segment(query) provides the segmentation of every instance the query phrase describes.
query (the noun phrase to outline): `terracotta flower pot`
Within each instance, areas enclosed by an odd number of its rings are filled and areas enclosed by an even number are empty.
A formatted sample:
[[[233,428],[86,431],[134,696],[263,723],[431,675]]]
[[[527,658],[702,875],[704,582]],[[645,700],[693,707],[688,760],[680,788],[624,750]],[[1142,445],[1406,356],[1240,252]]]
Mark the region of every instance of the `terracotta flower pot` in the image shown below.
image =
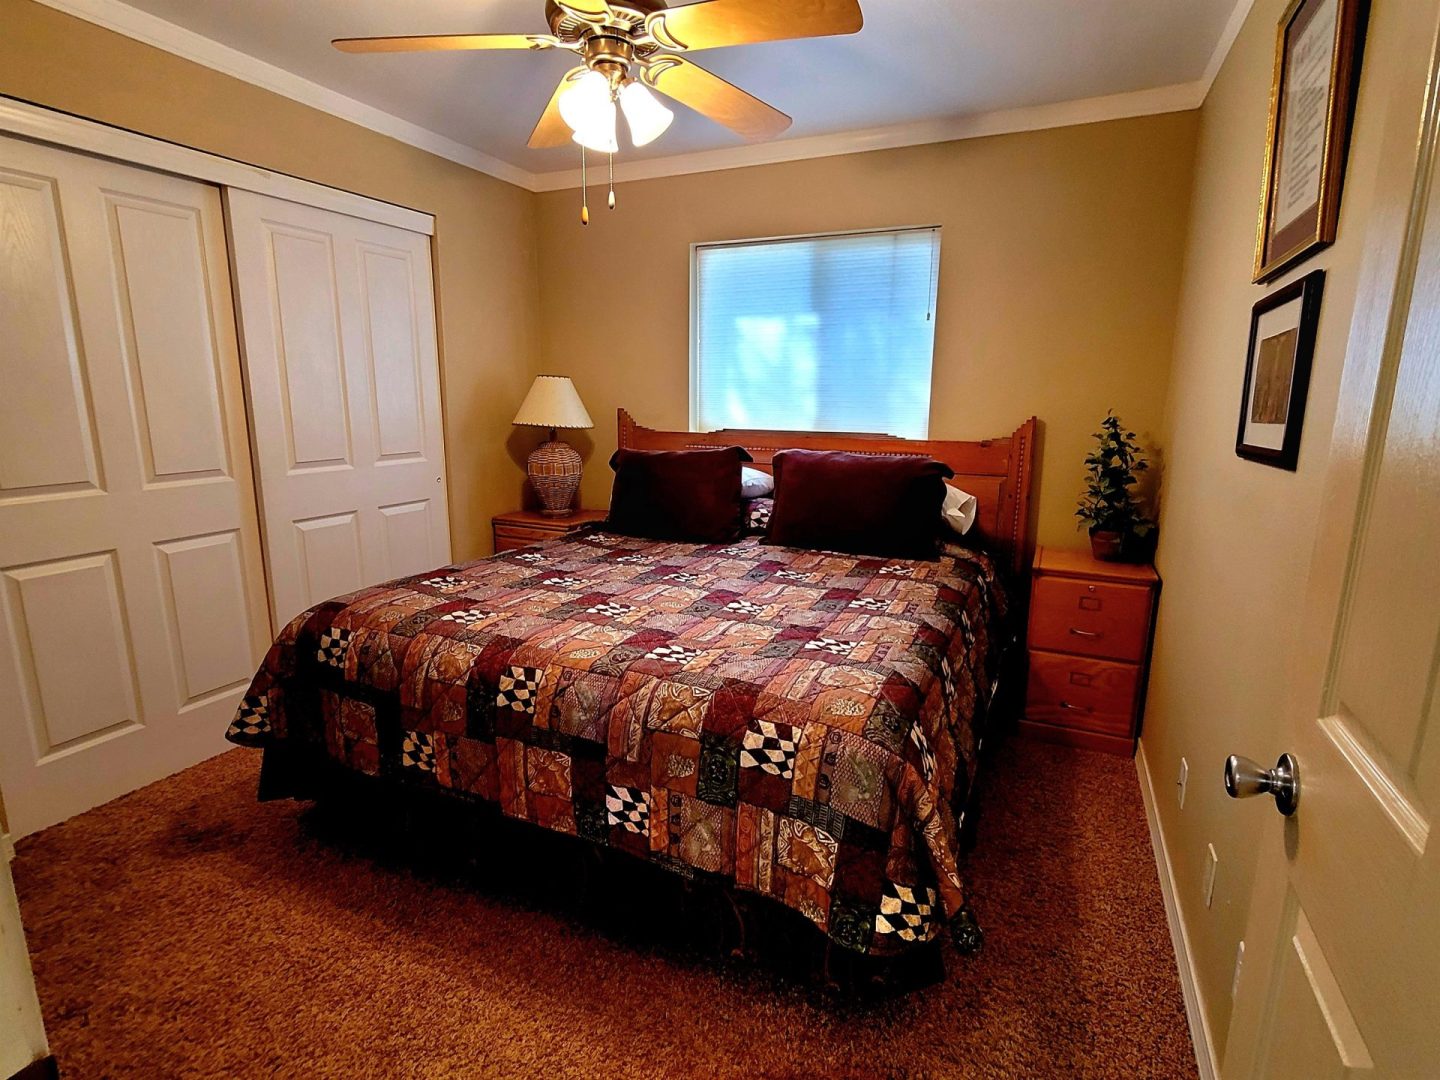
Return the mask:
[[[1119,531],[1092,529],[1089,534],[1091,542],[1092,553],[1097,560],[1106,561],[1118,561],[1122,558],[1123,536]]]

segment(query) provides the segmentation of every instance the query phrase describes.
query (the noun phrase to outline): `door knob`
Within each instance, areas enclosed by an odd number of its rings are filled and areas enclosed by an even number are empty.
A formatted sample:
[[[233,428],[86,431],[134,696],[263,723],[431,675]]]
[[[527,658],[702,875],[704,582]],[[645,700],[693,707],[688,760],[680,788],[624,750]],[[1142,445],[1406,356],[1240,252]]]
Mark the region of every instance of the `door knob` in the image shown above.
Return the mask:
[[[1292,754],[1282,754],[1273,769],[1265,769],[1251,759],[1233,755],[1227,759],[1225,767],[1225,786],[1229,797],[1240,799],[1263,794],[1273,795],[1278,809],[1285,817],[1293,814],[1297,807],[1300,793],[1297,763]]]

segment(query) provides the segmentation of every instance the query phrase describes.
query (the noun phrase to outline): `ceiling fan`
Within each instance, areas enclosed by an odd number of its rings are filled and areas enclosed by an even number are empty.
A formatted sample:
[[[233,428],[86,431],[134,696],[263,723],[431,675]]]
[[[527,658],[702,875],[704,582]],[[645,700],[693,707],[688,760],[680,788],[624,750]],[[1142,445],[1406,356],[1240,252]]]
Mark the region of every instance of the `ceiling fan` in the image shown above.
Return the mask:
[[[528,140],[530,148],[551,148],[577,142],[584,149],[610,154],[617,152],[617,109],[625,115],[633,146],[645,146],[666,131],[674,114],[650,92],[650,88],[697,111],[753,142],[782,134],[792,124],[791,117],[678,54],[742,44],[856,33],[864,23],[858,0],[707,0],[669,8],[664,0],[547,0],[544,7],[551,34],[465,34],[335,39],[335,48],[352,53],[493,50],[569,50],[583,62],[563,76]]]

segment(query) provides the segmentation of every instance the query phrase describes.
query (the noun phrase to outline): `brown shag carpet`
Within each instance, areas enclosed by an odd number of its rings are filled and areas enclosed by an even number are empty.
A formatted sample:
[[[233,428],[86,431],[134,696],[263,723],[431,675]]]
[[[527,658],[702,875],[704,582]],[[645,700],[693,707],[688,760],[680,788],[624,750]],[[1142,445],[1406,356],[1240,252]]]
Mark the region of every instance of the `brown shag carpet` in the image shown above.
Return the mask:
[[[616,931],[553,897],[567,885],[558,877],[529,888],[503,870],[458,875],[383,843],[368,844],[354,825],[292,802],[255,803],[259,754],[238,749],[22,841],[14,868],[52,1048],[66,1077],[679,1076],[1191,1077],[1196,1073],[1134,767],[1127,759],[1013,740],[990,761],[978,842],[967,871],[974,907],[988,938],[980,954],[965,958],[946,945],[946,981],[897,999],[865,1004],[841,999],[750,960],[721,960],[654,934]]]

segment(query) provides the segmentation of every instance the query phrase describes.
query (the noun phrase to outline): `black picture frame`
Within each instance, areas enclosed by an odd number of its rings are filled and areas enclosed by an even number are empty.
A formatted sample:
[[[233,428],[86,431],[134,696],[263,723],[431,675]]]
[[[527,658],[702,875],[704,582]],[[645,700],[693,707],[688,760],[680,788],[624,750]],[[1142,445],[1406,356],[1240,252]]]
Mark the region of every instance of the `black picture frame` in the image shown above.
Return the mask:
[[[1324,286],[1325,270],[1316,270],[1262,298],[1252,309],[1249,341],[1236,441],[1236,455],[1244,459],[1292,471],[1296,471]],[[1262,316],[1298,302],[1294,320],[1294,349],[1288,391],[1274,386],[1270,396],[1272,414],[1280,412],[1283,403],[1283,419],[1267,423],[1267,427],[1283,421],[1284,429],[1280,447],[1274,447],[1247,441],[1252,426],[1261,423],[1252,404],[1252,389],[1255,385],[1257,353],[1261,345],[1259,338]],[[1271,363],[1265,377],[1275,381],[1277,364]],[[1266,341],[1276,341],[1289,332],[1288,328]]]

